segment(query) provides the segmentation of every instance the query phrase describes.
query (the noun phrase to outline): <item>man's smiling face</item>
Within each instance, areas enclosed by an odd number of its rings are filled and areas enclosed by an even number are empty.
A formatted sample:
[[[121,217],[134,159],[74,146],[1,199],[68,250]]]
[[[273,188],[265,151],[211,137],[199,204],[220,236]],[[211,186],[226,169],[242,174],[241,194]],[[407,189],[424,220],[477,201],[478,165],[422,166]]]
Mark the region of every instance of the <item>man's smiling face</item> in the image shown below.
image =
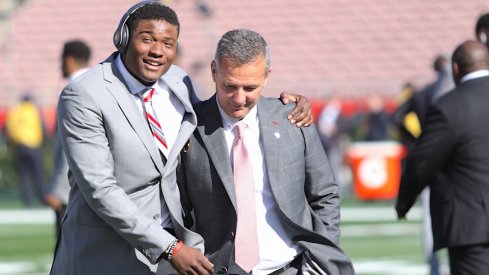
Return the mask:
[[[177,27],[163,20],[141,20],[134,29],[130,31],[130,38],[126,51],[122,53],[122,57],[124,64],[130,73],[137,79],[145,85],[149,85],[157,80],[168,71],[174,60],[176,55],[178,36],[178,32]]]

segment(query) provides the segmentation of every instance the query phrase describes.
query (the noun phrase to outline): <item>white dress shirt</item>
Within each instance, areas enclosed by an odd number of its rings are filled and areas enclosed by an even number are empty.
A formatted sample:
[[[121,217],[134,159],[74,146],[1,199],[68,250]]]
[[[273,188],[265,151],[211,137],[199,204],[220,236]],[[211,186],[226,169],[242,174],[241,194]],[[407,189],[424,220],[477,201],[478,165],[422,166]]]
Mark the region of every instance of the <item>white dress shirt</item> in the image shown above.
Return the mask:
[[[162,79],[160,79],[151,86],[156,90],[152,99],[152,103],[158,120],[164,133],[168,149],[168,152],[165,152],[165,157],[167,157],[179,133],[185,111],[185,107]],[[133,96],[134,100],[142,114],[144,117],[144,107],[140,93],[145,91],[149,88],[141,83],[128,72],[121,59],[120,55],[118,55],[115,60],[116,66],[120,73],[130,92]],[[161,223],[164,228],[172,227],[168,207],[163,202],[161,212]]]
[[[489,70],[479,70],[467,74],[463,77],[461,78],[460,83],[462,83],[472,79],[478,78],[486,76],[489,76]]]
[[[299,247],[291,241],[280,222],[277,204],[272,194],[268,177],[266,164],[264,160],[262,143],[260,137],[259,120],[257,114],[257,105],[247,114],[247,116],[241,120],[247,124],[244,135],[243,141],[252,160],[253,175],[255,183],[255,197],[259,251],[259,256],[260,262],[253,270],[254,275],[268,274],[282,267],[293,260],[300,252]],[[222,109],[218,103],[219,109],[222,119],[227,146],[230,155],[231,165],[233,157],[231,148],[234,141],[235,135],[234,127],[238,120],[227,115]]]
[[[83,68],[76,71],[72,73],[69,77],[69,81],[75,80],[77,78],[90,69],[87,67],[85,68]]]

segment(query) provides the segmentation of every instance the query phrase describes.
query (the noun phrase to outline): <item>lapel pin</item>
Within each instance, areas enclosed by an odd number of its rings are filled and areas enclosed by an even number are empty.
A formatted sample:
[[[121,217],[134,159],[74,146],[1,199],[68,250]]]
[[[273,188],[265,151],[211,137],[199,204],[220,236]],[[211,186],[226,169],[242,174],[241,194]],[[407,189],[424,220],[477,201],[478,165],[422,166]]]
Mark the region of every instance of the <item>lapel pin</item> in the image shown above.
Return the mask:
[[[278,125],[280,124],[276,121],[272,121],[272,124],[277,125]]]
[[[183,148],[183,152],[186,153],[188,150],[190,146],[190,140],[188,140],[184,146]]]
[[[279,132],[275,132],[274,135],[278,140],[280,137],[280,133]]]

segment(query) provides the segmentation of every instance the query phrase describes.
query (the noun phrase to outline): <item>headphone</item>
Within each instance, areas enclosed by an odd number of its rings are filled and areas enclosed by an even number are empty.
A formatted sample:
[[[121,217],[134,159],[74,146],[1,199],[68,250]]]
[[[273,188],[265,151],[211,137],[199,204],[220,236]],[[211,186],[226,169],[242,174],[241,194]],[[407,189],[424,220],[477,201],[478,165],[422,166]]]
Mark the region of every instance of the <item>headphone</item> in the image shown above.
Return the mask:
[[[121,19],[119,24],[113,35],[113,42],[115,46],[119,52],[124,52],[128,44],[129,40],[129,28],[126,23],[129,18],[135,11],[144,6],[151,4],[162,4],[158,1],[152,0],[144,1],[138,3],[133,6],[127,11],[125,13]]]

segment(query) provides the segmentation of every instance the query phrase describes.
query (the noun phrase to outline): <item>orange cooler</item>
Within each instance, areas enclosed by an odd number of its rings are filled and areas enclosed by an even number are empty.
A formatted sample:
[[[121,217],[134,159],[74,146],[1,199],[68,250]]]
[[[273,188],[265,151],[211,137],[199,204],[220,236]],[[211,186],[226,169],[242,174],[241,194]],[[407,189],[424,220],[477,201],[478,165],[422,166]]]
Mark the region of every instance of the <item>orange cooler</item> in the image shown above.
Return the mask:
[[[387,141],[385,142],[361,142],[353,143],[347,154],[348,159],[353,172],[354,190],[357,197],[361,199],[368,200],[383,199],[387,200],[395,198],[398,192],[401,173],[401,162],[406,153],[406,149],[400,143]]]

